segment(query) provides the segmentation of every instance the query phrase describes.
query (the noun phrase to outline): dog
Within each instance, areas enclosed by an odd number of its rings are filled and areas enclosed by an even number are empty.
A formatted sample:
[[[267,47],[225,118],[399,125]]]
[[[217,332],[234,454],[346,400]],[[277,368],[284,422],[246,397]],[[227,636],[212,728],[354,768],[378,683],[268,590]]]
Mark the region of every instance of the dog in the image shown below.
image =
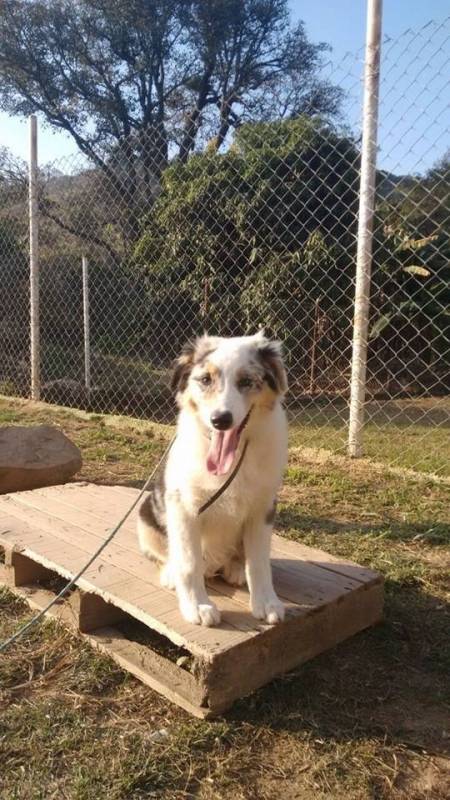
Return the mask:
[[[203,336],[185,346],[174,367],[172,385],[179,409],[176,436],[163,467],[138,512],[138,540],[143,553],[159,564],[161,585],[176,590],[182,617],[190,623],[211,626],[220,624],[220,613],[206,592],[205,579],[219,574],[232,585],[248,585],[251,611],[256,618],[273,625],[284,619],[285,608],[273,589],[270,559],[270,545],[277,497],[287,458],[287,422],[282,399],[288,387],[280,342],[268,340],[262,330],[257,335],[228,338]],[[221,486],[231,478],[231,482],[220,495]]]

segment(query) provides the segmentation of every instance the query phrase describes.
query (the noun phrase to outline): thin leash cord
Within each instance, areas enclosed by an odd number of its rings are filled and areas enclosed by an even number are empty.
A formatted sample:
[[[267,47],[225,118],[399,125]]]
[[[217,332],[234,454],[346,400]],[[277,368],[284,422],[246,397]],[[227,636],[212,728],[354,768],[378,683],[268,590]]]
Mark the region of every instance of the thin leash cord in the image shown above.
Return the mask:
[[[168,454],[174,442],[176,437],[174,436],[134,501],[120,520],[95,552],[79,571],[47,605],[27,623],[20,628],[17,632],[7,639],[0,643],[0,653],[4,651],[28,630],[42,619],[45,615],[74,585],[111,541],[135,508],[152,481],[159,468]]]
[[[242,465],[247,449],[249,442],[248,438],[244,445],[242,453],[238,462],[232,473],[219,489],[210,499],[201,506],[198,512],[198,517],[211,506],[226,490],[238,473]],[[244,421],[241,425],[241,429],[244,430],[247,426],[253,407],[252,405]]]
[[[198,512],[198,517],[205,511],[223,494],[234,479],[238,473],[243,461],[248,445],[248,441],[246,441],[241,455],[239,460],[231,475],[229,477],[222,485],[218,491],[206,502],[201,506]]]

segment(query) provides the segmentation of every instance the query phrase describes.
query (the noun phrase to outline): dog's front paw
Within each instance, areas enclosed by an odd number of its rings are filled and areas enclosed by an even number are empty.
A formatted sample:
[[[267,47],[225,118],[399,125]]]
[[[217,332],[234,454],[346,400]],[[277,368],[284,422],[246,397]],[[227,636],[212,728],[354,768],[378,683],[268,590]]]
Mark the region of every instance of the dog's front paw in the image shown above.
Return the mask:
[[[284,620],[285,614],[285,609],[284,605],[274,593],[267,597],[252,597],[250,603],[252,614],[258,619],[264,620],[269,624],[273,625]]]
[[[212,603],[197,604],[193,603],[182,603],[180,606],[180,610],[183,617],[188,622],[209,627],[219,624],[221,619],[219,609]]]

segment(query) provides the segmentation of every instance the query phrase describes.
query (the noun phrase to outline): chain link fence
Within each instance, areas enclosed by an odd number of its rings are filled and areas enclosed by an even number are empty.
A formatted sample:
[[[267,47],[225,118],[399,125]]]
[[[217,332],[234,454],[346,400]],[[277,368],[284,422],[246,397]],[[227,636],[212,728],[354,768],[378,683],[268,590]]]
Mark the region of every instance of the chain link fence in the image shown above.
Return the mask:
[[[170,424],[175,410],[168,388],[169,367],[185,340],[204,331],[224,336],[255,332],[261,326],[284,342],[290,381],[287,406],[292,422],[292,444],[345,452],[347,437],[360,161],[360,126],[363,52],[324,67],[328,79],[342,90],[341,115],[326,119],[306,112],[296,118],[244,124],[228,136],[219,152],[212,140],[187,159],[172,158],[152,140],[129,139],[101,164],[89,162],[80,154],[48,164],[39,170],[39,258],[40,278],[41,400],[96,412],[121,413]],[[446,20],[383,42],[381,68],[379,149],[373,246],[364,453],[384,462],[442,474],[448,470],[450,415],[450,282],[448,214],[449,158],[444,135],[450,22]],[[30,393],[28,207],[27,169],[4,152],[0,156],[0,394],[27,397]]]

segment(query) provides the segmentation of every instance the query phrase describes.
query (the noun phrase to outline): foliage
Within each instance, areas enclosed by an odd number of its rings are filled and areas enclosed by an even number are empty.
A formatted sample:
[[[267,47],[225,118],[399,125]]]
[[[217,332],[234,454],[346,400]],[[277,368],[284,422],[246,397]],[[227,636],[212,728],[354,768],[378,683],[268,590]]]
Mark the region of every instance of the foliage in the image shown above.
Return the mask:
[[[114,0],[4,0],[0,6],[0,107],[12,114],[41,113],[50,126],[68,132],[89,159],[115,177],[109,159],[131,165],[137,159],[147,175],[158,174],[167,165],[169,154],[175,152],[185,161],[198,144],[211,138],[218,149],[230,132],[244,121],[293,116],[302,112],[336,114],[342,92],[319,78],[319,70],[326,45],[309,43],[302,23],[290,24],[288,0]]]
[[[231,148],[223,155],[212,153],[193,156],[185,166],[176,161],[164,174],[162,192],[145,224],[145,231],[135,250],[134,265],[157,281],[162,294],[150,296],[162,302],[166,292],[173,298],[174,286],[181,288],[178,318],[184,322],[195,308],[195,317],[209,330],[225,333],[240,330],[252,330],[262,322],[275,333],[288,326],[292,356],[297,357],[310,333],[315,298],[322,298],[324,310],[333,311],[348,294],[351,283],[351,260],[345,255],[354,235],[356,203],[358,154],[353,142],[319,119],[301,117],[295,120],[242,126],[238,132]],[[296,326],[287,320],[292,314],[292,296],[303,310]]]
[[[402,368],[399,362],[403,361],[410,375],[429,385],[438,387],[438,375],[444,375],[449,358],[450,320],[450,248],[447,225],[449,211],[448,196],[449,161],[447,156],[423,178],[406,178],[399,183],[393,196],[380,203],[375,238],[375,267],[373,276],[371,338],[374,342],[381,337],[386,361],[386,348],[391,350],[392,369],[399,374]]]

